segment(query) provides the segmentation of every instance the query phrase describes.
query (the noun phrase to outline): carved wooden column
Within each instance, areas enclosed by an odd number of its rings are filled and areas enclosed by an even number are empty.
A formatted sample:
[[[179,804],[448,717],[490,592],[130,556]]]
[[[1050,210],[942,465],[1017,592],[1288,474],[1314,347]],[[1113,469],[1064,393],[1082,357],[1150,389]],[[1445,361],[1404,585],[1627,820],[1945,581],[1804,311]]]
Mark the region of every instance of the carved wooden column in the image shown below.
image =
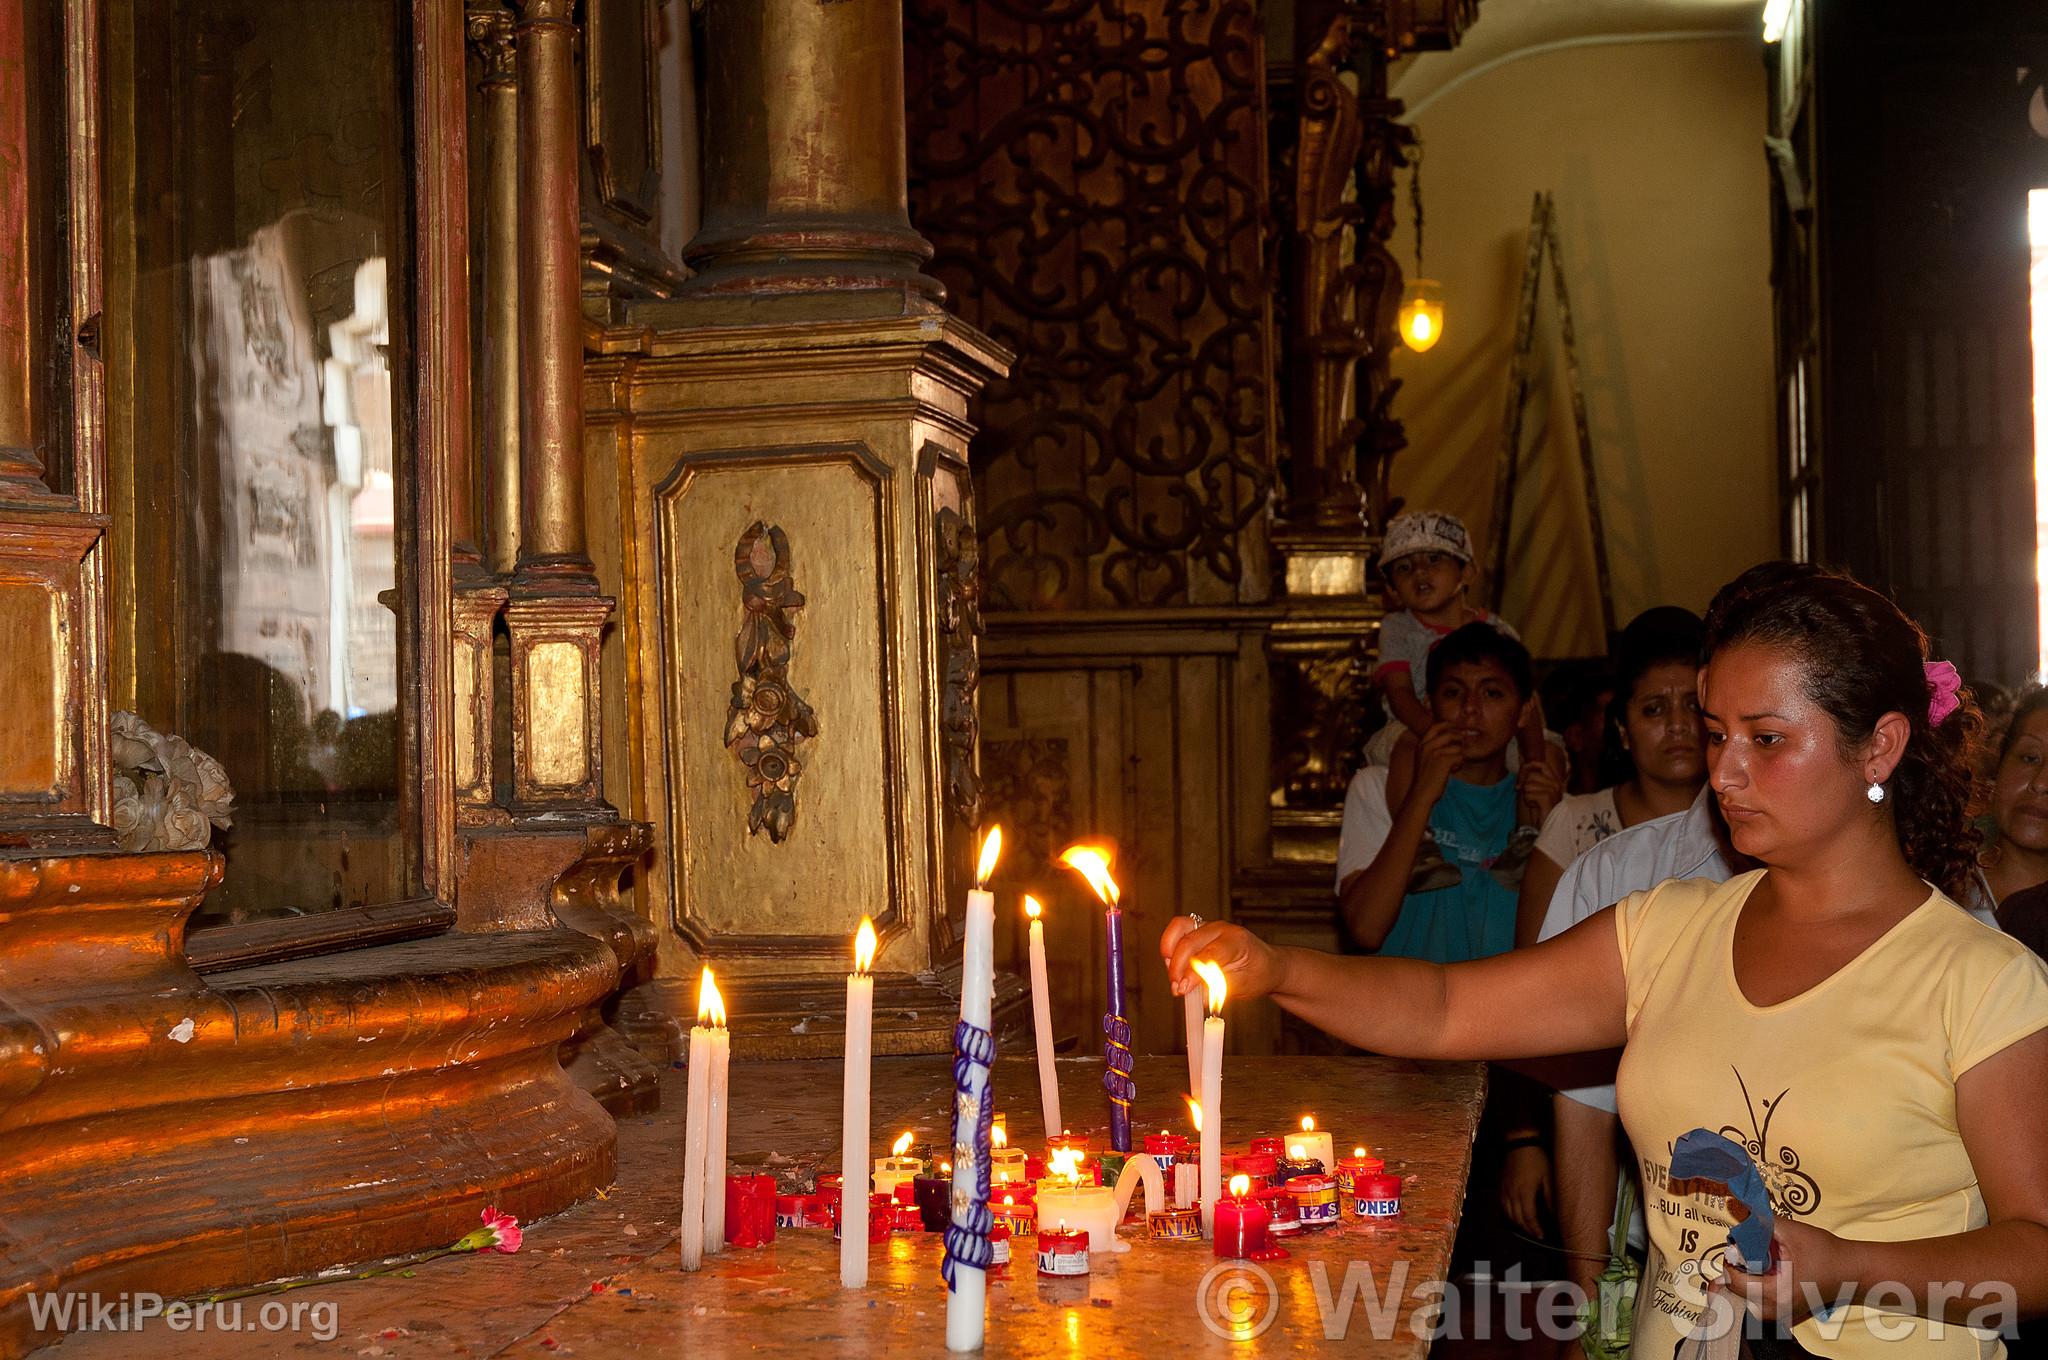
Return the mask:
[[[516,48],[513,13],[497,0],[471,0],[464,14],[466,37],[482,57],[483,75],[478,87],[484,108],[481,131],[484,200],[481,328],[473,348],[481,381],[474,435],[482,453],[488,575],[465,581],[453,600],[456,804],[459,821],[466,825],[490,824],[504,818],[496,799],[497,774],[492,758],[498,697],[495,670],[496,623],[507,602],[520,542],[519,214]]]
[[[1346,787],[1362,753],[1365,721],[1373,706],[1366,687],[1382,605],[1370,565],[1388,512],[1388,468],[1406,437],[1390,408],[1400,386],[1389,374],[1403,274],[1386,247],[1394,226],[1395,181],[1414,136],[1398,119],[1403,105],[1388,95],[1388,65],[1404,52],[1451,48],[1476,16],[1477,0],[1304,0],[1299,9],[1292,79],[1297,117],[1292,145],[1288,354],[1281,381],[1290,416],[1290,474],[1271,538],[1281,590],[1266,644],[1271,692],[1270,865],[1240,874],[1238,920],[1289,938],[1328,947],[1329,897]]]
[[[0,177],[0,637],[0,692],[10,697],[10,714],[0,733],[0,846],[93,847],[110,845],[108,802],[104,509],[99,356],[98,5],[80,0],[59,7],[0,0]]]
[[[517,46],[521,208],[519,313],[521,478],[521,534],[516,573],[505,615],[511,646],[513,742],[512,808],[515,813],[614,815],[602,797],[598,640],[613,603],[601,594],[585,546],[583,478],[582,345],[578,108],[574,60],[573,0],[520,0]]]
[[[513,15],[499,0],[473,0],[467,12],[468,37],[483,59],[484,75],[478,86],[483,105],[484,160],[483,325],[477,344],[483,388],[478,432],[485,472],[488,534],[488,564],[492,573],[509,577],[517,566],[520,538],[520,487],[519,214],[520,210],[518,85]]]
[[[705,15],[705,68],[709,73],[704,142],[705,209],[699,233],[684,253],[696,272],[686,291],[753,294],[885,287],[903,289],[922,299],[939,300],[944,289],[920,270],[933,251],[909,223],[907,204],[902,6],[899,0],[822,4],[814,0],[711,0]]]
[[[930,252],[906,220],[901,7],[897,0],[713,0],[706,12],[708,91],[705,226],[685,254],[701,270],[676,300],[627,302],[590,365],[593,485],[607,488],[623,559],[617,568],[628,693],[611,754],[631,775],[632,815],[654,824],[657,855],[635,888],[659,935],[658,976],[630,1000],[636,1034],[692,1012],[695,972],[707,958],[727,980],[737,1046],[756,1055],[836,1052],[840,1037],[803,1017],[837,1011],[854,930],[866,914],[880,933],[876,1051],[942,1051],[950,1048],[966,873],[976,826],[973,499],[967,456],[969,398],[1008,368],[1007,353],[936,306],[940,287],[917,271]],[[997,984],[999,1018],[1023,998],[1007,977]]]

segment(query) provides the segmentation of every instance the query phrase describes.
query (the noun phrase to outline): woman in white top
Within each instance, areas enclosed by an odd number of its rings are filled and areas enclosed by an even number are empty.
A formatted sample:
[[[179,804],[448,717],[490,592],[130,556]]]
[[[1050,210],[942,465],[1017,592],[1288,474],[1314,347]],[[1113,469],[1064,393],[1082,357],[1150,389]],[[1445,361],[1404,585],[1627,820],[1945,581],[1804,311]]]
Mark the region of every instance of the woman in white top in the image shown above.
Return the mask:
[[[1608,722],[1609,742],[1633,771],[1626,780],[1597,792],[1564,798],[1546,819],[1524,875],[1518,903],[1517,944],[1524,947],[1537,939],[1551,900],[1566,867],[1582,852],[1623,828],[1689,808],[1705,781],[1704,731],[1699,714],[1697,687],[1702,626],[1697,615],[1672,605],[1646,610],[1624,629],[1618,643],[1615,695]]]

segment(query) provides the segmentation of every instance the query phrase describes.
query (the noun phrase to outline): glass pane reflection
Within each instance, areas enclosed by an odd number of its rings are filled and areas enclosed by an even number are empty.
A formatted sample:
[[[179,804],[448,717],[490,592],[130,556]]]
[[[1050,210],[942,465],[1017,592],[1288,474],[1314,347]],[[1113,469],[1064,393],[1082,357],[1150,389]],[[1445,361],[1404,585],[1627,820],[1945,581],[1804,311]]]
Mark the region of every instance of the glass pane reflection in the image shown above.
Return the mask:
[[[120,270],[132,269],[132,395],[128,422],[115,421],[113,457],[132,459],[132,516],[135,704],[146,721],[175,730],[223,762],[237,793],[226,880],[195,924],[310,912],[400,897],[405,889],[397,812],[400,748],[394,487],[401,472],[392,356],[404,353],[407,243],[399,72],[406,34],[394,0],[124,0],[113,15],[115,60],[133,71],[114,151],[132,156],[132,237],[111,241],[112,304],[120,305]]]

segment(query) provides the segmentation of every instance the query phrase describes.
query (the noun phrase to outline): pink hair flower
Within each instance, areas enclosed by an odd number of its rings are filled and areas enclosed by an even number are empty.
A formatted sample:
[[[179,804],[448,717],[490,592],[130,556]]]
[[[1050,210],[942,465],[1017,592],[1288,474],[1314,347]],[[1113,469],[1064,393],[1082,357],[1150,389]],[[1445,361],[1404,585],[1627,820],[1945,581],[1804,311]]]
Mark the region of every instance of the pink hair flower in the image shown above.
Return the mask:
[[[1954,665],[1946,660],[1924,662],[1924,673],[1929,692],[1928,719],[1930,726],[1938,727],[1961,706],[1962,681]]]
[[[523,1231],[515,1217],[486,1206],[481,1215],[484,1226],[471,1232],[454,1244],[451,1251],[483,1251],[509,1254],[518,1252],[523,1242]]]

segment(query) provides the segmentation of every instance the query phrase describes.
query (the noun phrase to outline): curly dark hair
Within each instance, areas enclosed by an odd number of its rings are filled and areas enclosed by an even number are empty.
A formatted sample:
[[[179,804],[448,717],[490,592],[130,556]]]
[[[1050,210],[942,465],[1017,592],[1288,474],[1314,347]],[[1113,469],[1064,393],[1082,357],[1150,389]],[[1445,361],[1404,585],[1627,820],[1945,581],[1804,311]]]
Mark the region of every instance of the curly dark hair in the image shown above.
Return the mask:
[[[1717,594],[1706,616],[1702,661],[1739,644],[1757,644],[1788,652],[1803,663],[1805,695],[1832,718],[1845,750],[1867,740],[1880,717],[1894,710],[1909,719],[1912,733],[1890,783],[1893,817],[1903,855],[1914,871],[1952,897],[1961,896],[1971,871],[1980,835],[1969,819],[1975,788],[1972,753],[1982,719],[1968,690],[1957,709],[1937,727],[1929,724],[1929,693],[1924,667],[1929,648],[1925,633],[1886,596],[1845,574],[1800,563],[1771,562],[1750,569]]]

